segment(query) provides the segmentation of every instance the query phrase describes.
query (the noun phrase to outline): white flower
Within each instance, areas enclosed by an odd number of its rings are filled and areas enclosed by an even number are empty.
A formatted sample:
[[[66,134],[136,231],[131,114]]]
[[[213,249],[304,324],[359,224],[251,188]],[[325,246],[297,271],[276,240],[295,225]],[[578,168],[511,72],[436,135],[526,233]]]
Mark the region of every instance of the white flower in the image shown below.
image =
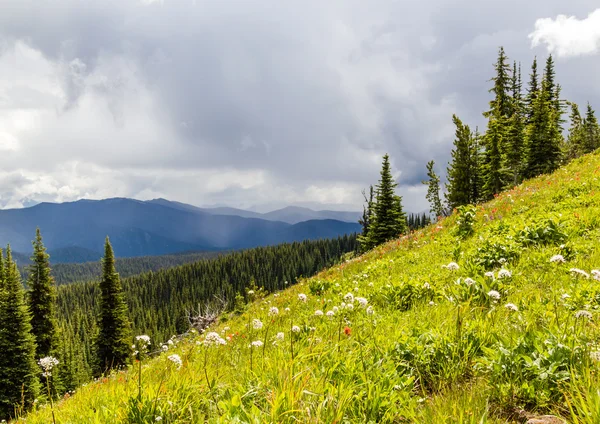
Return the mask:
[[[594,279],[600,281],[600,270],[592,270],[591,273]]]
[[[348,303],[353,303],[354,301],[354,295],[351,293],[347,293],[344,297],[344,301]]]
[[[503,269],[501,269],[498,273],[498,278],[509,278],[513,275],[512,274],[509,270]]]
[[[430,301],[429,304],[429,306],[433,306],[436,304],[432,301]]]
[[[429,290],[431,287],[429,283],[427,282],[426,281],[423,285],[423,288]]]
[[[162,417],[161,416],[157,416],[155,419],[156,422],[162,421]]]
[[[259,330],[263,328],[263,323],[258,319],[253,319],[252,324],[253,328],[257,330]]]
[[[276,307],[274,306],[270,308],[269,311],[268,315],[270,316],[274,316],[279,314],[279,309]]]
[[[454,262],[450,262],[448,265],[443,265],[442,267],[452,271],[458,270],[459,269],[459,265],[458,264]]]
[[[174,345],[174,341],[171,339],[170,339],[166,342],[170,345]]]
[[[484,276],[488,278],[495,279],[495,276],[493,272],[491,271],[484,273]]]
[[[590,275],[586,272],[580,269],[576,268],[571,268],[570,271],[572,273],[581,276],[585,278],[590,278]]]
[[[259,347],[263,346],[263,342],[260,340],[256,340],[251,343],[249,347]]]
[[[561,299],[565,300],[571,297],[569,294],[565,293],[561,295]]]
[[[277,341],[283,341],[285,337],[284,333],[282,332],[278,332],[275,337]]]
[[[563,263],[565,262],[565,258],[562,255],[558,254],[556,255],[555,255],[550,258],[550,262],[553,263]]]
[[[177,369],[179,369],[181,368],[183,364],[181,359],[179,355],[175,354],[171,354],[173,355],[168,356],[168,360],[169,360],[174,363],[177,367]]]
[[[315,312],[315,316],[323,316],[323,311],[321,310],[316,310]]]
[[[365,298],[361,297],[357,297],[356,300],[360,305],[362,307],[366,307],[368,303],[368,300]]]
[[[48,357],[41,358],[38,362],[38,363],[43,370],[43,373],[42,373],[44,377],[48,377],[52,375],[51,371],[59,362],[56,358],[51,356],[46,356]]]
[[[586,318],[591,320],[592,318],[592,314],[588,311],[584,310],[580,310],[575,313],[575,317],[579,319],[580,318]]]
[[[299,333],[300,331],[300,327],[295,325],[293,327],[292,325],[291,331],[295,333]]]
[[[327,312],[326,315],[327,317],[332,318],[335,314],[333,310],[331,310]]]
[[[471,286],[475,284],[477,282],[471,278],[467,277],[464,281],[467,286]]]
[[[600,351],[591,351],[590,353],[590,357],[592,360],[597,362],[600,361]]]
[[[499,292],[495,290],[492,290],[487,293],[489,297],[497,301],[498,300],[500,299],[500,294]]]
[[[163,344],[161,347],[161,349],[163,352],[168,351],[169,347],[167,344]]]
[[[358,286],[357,288],[356,286],[354,289],[355,292],[358,292],[359,290]]]
[[[354,304],[350,303],[348,303],[345,308],[349,310],[353,310],[354,308]]]
[[[254,290],[250,290],[246,293],[250,296],[251,296],[255,294]]]
[[[506,308],[512,311],[518,311],[518,307],[512,303],[508,303],[505,305],[505,309]]]
[[[333,313],[337,313],[339,310],[340,309],[336,306],[335,305],[332,309],[332,310]]]
[[[285,312],[289,312],[291,309],[288,307],[287,306],[284,310]]]
[[[209,332],[206,336],[204,342],[205,346],[218,345],[225,345],[226,341],[222,338],[220,337],[218,333],[214,332]]]
[[[303,302],[306,302],[307,300],[307,296],[304,294],[302,293],[298,295],[298,299]]]
[[[149,336],[147,335],[138,335],[140,336],[136,336],[136,341],[138,341],[141,348],[142,347],[146,347],[150,345],[151,341]]]
[[[374,310],[372,306],[368,306],[367,310],[366,308],[366,312],[368,315],[372,315],[374,314]]]
[[[374,285],[373,281],[372,283],[371,281],[369,284],[368,282],[368,287],[373,287]]]

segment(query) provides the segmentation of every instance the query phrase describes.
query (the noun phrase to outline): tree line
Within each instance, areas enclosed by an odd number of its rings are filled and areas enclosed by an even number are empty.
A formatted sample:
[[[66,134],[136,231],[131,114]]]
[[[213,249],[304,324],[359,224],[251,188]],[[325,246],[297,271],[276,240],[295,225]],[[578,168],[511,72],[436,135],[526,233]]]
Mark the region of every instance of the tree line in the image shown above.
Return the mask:
[[[9,246],[0,257],[0,372],[0,419],[14,417],[31,407],[35,399],[43,399],[42,384],[51,387],[53,397],[75,389],[80,385],[115,368],[128,366],[132,352],[133,334],[149,334],[154,341],[166,341],[173,335],[187,331],[189,327],[188,314],[206,302],[221,299],[229,311],[239,307],[239,302],[247,302],[247,288],[256,285],[267,291],[279,290],[338,262],[345,254],[356,250],[356,235],[349,235],[330,240],[307,241],[250,249],[154,272],[148,272],[121,280],[115,266],[116,262],[110,241],[106,239],[100,280],[57,286],[52,275],[49,258],[38,229],[33,245],[32,265],[27,268],[26,291]],[[43,358],[55,358],[59,361],[51,372],[44,372],[39,362]]]

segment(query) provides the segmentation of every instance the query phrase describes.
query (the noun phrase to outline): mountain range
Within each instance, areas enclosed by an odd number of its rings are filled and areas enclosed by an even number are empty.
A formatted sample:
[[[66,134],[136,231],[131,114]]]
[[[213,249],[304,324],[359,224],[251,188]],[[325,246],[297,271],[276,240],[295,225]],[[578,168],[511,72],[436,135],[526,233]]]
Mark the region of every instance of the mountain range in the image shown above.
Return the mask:
[[[318,211],[297,207],[289,207],[264,214],[232,208],[202,208],[183,203],[159,199],[144,201],[125,198],[113,198],[101,200],[84,200],[62,203],[40,203],[29,208],[0,210],[0,246],[10,243],[13,250],[29,256],[36,227],[41,229],[45,244],[54,262],[81,262],[97,260],[101,257],[104,237],[109,236],[116,254],[122,257],[167,254],[188,251],[238,249],[311,239],[329,238],[360,231],[357,212]]]

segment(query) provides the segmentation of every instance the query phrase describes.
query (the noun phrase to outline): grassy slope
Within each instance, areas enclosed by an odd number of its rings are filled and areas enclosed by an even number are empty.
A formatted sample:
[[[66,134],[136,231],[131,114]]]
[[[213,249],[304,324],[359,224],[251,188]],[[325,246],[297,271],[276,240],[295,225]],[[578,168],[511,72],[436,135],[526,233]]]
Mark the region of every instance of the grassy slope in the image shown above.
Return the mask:
[[[600,155],[595,154],[574,162],[555,173],[526,183],[477,208],[475,234],[460,243],[456,235],[457,214],[279,293],[255,301],[244,314],[220,323],[214,330],[233,337],[226,346],[204,347],[201,336],[190,336],[156,359],[142,362],[142,410],[148,423],[160,415],[163,422],[290,422],[314,423],[337,422],[502,423],[516,419],[513,408],[560,414],[575,422],[571,409],[585,422],[600,422],[599,396],[595,389],[597,364],[590,359],[600,335],[599,322],[600,281],[574,275],[568,269],[575,267],[588,271],[600,268]],[[138,373],[136,367],[88,385],[56,407],[57,423],[124,422],[137,394]],[[375,313],[370,315],[355,301],[354,311],[338,311],[333,318],[315,315],[316,310],[328,311],[341,304],[347,292],[367,298]],[[513,277],[492,280],[483,275],[488,269],[479,263],[495,255],[512,257],[504,266]],[[49,423],[49,407],[42,407],[27,417],[27,423]],[[179,370],[166,357],[174,352],[182,356],[184,366]],[[549,259],[560,252],[567,258],[567,263],[551,263]],[[255,317],[266,325],[259,331],[248,325]],[[454,272],[441,266],[455,260],[461,267]],[[577,310],[588,310],[594,318],[575,318]],[[502,296],[496,303],[486,294],[495,288]],[[262,340],[265,347],[249,349],[249,341]],[[280,315],[268,317],[269,307],[278,306]],[[520,311],[511,311],[503,305],[513,302]],[[284,332],[284,340],[273,343],[277,332]],[[470,287],[463,281],[467,276],[477,281]],[[529,236],[529,242],[519,241],[520,232]],[[308,302],[298,300],[299,293],[308,294]],[[326,288],[321,296],[314,292],[320,285]],[[299,325],[300,333],[291,333],[291,325]]]

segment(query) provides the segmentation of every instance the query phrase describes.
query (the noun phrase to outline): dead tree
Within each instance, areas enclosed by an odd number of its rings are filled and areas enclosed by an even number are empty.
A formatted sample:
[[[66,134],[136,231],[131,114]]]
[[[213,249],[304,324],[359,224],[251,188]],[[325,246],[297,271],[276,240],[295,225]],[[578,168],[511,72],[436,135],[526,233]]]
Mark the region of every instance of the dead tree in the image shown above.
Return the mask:
[[[201,333],[215,322],[222,313],[226,310],[227,302],[224,298],[215,296],[215,300],[211,302],[206,301],[203,305],[199,304],[196,310],[188,311],[187,316],[190,327],[195,329]]]

